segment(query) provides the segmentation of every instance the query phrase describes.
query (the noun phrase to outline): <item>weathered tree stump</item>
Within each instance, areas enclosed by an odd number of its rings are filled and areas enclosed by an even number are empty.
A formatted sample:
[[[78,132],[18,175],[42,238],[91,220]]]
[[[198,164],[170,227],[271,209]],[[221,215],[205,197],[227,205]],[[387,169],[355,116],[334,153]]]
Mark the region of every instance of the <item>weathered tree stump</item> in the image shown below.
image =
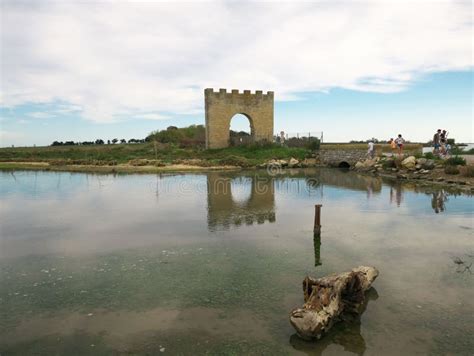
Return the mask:
[[[303,307],[292,310],[290,314],[290,321],[300,337],[304,339],[318,339],[332,327],[334,323],[351,314],[358,314],[362,312],[365,296],[365,291],[369,289],[372,283],[378,275],[378,270],[373,267],[360,266],[348,272],[332,275],[316,279],[310,277],[306,277],[303,282],[304,302]]]

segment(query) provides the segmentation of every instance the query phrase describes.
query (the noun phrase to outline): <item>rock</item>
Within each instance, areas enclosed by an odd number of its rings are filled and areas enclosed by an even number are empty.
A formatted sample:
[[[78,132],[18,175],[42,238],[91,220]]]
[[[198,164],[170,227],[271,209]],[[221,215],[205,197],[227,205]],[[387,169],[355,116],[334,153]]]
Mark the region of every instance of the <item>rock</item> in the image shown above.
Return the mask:
[[[368,168],[372,167],[376,164],[376,160],[374,159],[369,159],[365,160],[363,164],[364,164],[364,167]]]
[[[441,182],[445,180],[443,177],[440,177],[436,178],[436,181]]]
[[[416,159],[416,164],[422,165],[426,163],[427,161],[427,159],[425,158],[420,158]]]
[[[422,164],[422,168],[426,170],[430,170],[434,169],[435,165],[435,161],[430,159],[427,160]]]
[[[317,163],[315,158],[306,158],[302,163],[302,165],[304,165],[308,167],[315,166],[316,164]]]
[[[355,168],[358,169],[364,168],[364,164],[360,161],[359,161],[355,164]]]
[[[299,161],[292,157],[289,161],[288,163],[288,167],[292,168],[297,166],[299,163]]]
[[[410,156],[406,158],[401,162],[401,166],[404,168],[409,169],[414,169],[416,164],[416,159],[414,156]]]
[[[406,174],[398,173],[397,176],[398,179],[407,179],[408,177]]]
[[[303,282],[304,304],[302,308],[297,308],[291,311],[290,316],[290,322],[301,338],[309,340],[314,339],[318,339],[330,330],[334,323],[344,318],[344,316],[362,313],[365,299],[365,293],[370,287],[379,274],[378,270],[373,267],[360,266],[345,273],[335,274],[317,279],[306,277]]]
[[[288,162],[285,160],[278,160],[277,162],[283,167],[284,167],[288,166]]]
[[[421,164],[416,164],[415,167],[416,170],[420,170],[422,168]]]

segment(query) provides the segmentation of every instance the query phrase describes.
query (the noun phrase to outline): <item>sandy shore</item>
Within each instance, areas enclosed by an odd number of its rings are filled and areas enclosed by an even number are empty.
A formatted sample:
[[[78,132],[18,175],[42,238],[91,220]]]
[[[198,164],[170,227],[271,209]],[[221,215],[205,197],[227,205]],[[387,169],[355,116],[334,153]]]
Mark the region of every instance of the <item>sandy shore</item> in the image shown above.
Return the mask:
[[[51,165],[46,162],[0,162],[0,170],[32,170],[78,172],[103,173],[149,173],[172,172],[202,172],[220,170],[241,170],[241,167],[233,166],[217,166],[205,167],[192,165],[176,164],[161,167],[151,166],[134,166],[127,164],[122,164],[110,166],[86,165]]]

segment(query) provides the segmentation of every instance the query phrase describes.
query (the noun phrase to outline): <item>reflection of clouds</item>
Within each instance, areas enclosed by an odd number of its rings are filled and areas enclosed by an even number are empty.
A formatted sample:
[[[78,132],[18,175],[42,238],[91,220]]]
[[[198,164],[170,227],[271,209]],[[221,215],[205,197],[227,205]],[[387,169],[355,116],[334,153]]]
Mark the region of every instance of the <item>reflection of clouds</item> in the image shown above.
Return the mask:
[[[49,251],[67,254],[113,248],[124,248],[137,245],[155,243],[163,239],[173,239],[178,230],[182,234],[181,238],[192,237],[199,228],[205,228],[204,222],[200,217],[205,212],[201,204],[206,198],[195,193],[186,195],[174,195],[173,190],[160,192],[161,204],[156,202],[154,182],[149,177],[137,176],[106,177],[107,186],[105,188],[98,185],[90,186],[88,190],[79,189],[75,192],[67,192],[64,197],[59,193],[31,200],[27,194],[8,195],[1,206],[2,223],[2,232],[0,242],[2,246],[1,255],[3,257],[19,254],[38,253]],[[193,224],[182,224],[184,211],[187,221],[193,221]],[[205,175],[198,178],[205,181]],[[176,180],[175,185],[179,184],[180,180]]]

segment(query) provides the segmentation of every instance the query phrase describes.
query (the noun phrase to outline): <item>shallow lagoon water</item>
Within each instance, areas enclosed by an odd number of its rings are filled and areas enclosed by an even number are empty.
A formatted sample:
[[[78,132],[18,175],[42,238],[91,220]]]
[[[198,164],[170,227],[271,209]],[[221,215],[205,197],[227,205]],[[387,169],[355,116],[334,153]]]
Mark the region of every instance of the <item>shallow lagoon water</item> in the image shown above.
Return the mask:
[[[38,172],[0,172],[1,220],[0,253],[0,355],[45,354],[268,354],[335,355],[472,354],[474,327],[474,276],[468,267],[474,261],[473,198],[438,189],[422,188],[337,170],[295,170],[275,176],[253,172],[231,173],[140,175],[103,175]],[[366,311],[359,320],[338,324],[324,339],[312,343],[300,341],[288,321],[289,310],[303,304],[301,282],[306,275],[319,276],[350,269],[363,264],[376,266],[381,272],[369,293]],[[321,240],[313,239],[314,206],[323,203]]]

